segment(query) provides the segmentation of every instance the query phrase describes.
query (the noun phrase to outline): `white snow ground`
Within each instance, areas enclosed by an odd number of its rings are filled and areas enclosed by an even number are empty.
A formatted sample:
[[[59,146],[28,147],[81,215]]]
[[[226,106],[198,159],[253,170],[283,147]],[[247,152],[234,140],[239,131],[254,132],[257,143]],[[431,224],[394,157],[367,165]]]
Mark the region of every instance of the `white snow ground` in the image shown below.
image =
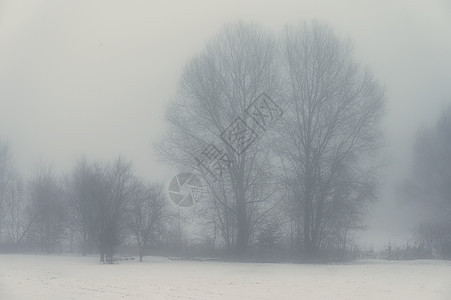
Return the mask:
[[[48,256],[32,255],[0,255],[0,300],[29,299],[61,300],[70,299],[260,299],[393,299],[399,300],[434,299],[451,300],[451,262],[443,261],[415,261],[393,262],[374,260],[357,261],[351,264],[337,265],[302,264],[274,264],[176,261],[158,257],[146,257],[144,263],[133,261],[126,261],[113,265],[103,265],[98,263],[96,257]]]

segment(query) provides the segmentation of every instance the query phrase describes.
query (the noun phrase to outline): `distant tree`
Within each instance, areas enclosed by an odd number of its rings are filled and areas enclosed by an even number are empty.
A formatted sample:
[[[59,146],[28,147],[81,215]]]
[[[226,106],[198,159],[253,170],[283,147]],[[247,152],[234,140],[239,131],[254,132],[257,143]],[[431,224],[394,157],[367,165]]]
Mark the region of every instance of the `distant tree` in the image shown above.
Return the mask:
[[[30,230],[32,227],[35,216],[35,213],[32,206],[25,186],[20,178],[17,178],[14,185],[10,191],[9,196],[5,199],[3,213],[4,211],[4,226],[3,228],[5,243],[11,251],[18,251],[29,236]]]
[[[420,247],[423,252],[421,257],[415,257],[418,258],[432,258],[436,257],[448,259],[451,259],[451,228],[450,223],[442,219],[437,220],[426,220],[422,222],[415,227],[414,232],[415,239],[417,243]]]
[[[10,147],[8,143],[0,140],[0,247],[4,246],[4,250],[11,251],[18,251],[30,235],[34,219],[34,214],[33,209],[27,188],[17,170],[14,161],[13,155]]]
[[[380,120],[384,110],[383,91],[369,71],[361,68],[353,57],[351,43],[346,40],[340,40],[330,27],[317,22],[286,28],[283,44],[283,57],[285,68],[285,100],[287,104],[280,133],[280,138],[276,148],[283,162],[285,182],[291,190],[295,201],[292,208],[300,211],[291,215],[300,217],[304,249],[307,255],[311,256],[316,254],[325,238],[334,226],[340,224],[335,221],[348,215],[349,211],[364,209],[366,201],[374,197],[374,171],[368,167],[370,158],[380,147]]]
[[[95,241],[100,253],[100,260],[103,262],[107,261],[111,262],[116,249],[122,242],[123,235],[126,219],[126,207],[127,203],[132,196],[134,187],[134,177],[131,163],[126,161],[120,157],[111,164],[103,163],[89,163],[83,159],[78,162],[72,174],[72,206],[77,214],[78,223],[83,236],[83,241],[87,242],[89,237]]]
[[[17,177],[17,173],[14,165],[12,153],[10,147],[8,143],[0,140],[0,242],[1,244],[3,231],[2,227],[4,224],[6,215],[4,206],[6,201],[11,198],[12,192],[15,188],[15,185]]]
[[[102,222],[100,238],[108,257],[112,260],[115,248],[122,243],[124,230],[126,219],[126,207],[133,194],[135,187],[134,183],[135,179],[131,162],[127,162],[123,158],[119,157],[113,164],[107,166],[106,170],[107,180],[109,188],[106,201],[101,207],[99,211]]]
[[[424,129],[419,133],[414,147],[413,168],[412,177],[408,183],[409,193],[414,199],[419,200],[424,204],[437,212],[442,212],[451,218],[451,155],[451,107],[443,113],[441,117],[433,128]]]
[[[414,147],[413,166],[413,171],[406,184],[406,192],[408,197],[422,209],[422,224],[419,224],[418,232],[422,242],[428,241],[424,233],[429,234],[431,240],[427,244],[430,246],[434,245],[436,252],[441,248],[448,248],[447,256],[451,257],[451,220],[451,120],[451,108],[447,108],[442,115],[434,127],[424,129],[419,133]]]
[[[63,201],[63,194],[61,186],[57,179],[52,173],[49,167],[43,165],[39,165],[36,172],[29,185],[29,190],[31,202],[32,216],[32,227],[31,232],[33,237],[38,243],[41,251],[49,253],[54,252],[60,244],[65,235],[67,213],[65,204]]]
[[[146,186],[142,182],[137,181],[129,202],[127,206],[128,216],[127,224],[135,239],[138,246],[140,261],[142,262],[145,250],[149,245],[154,235],[159,231],[161,232],[164,227],[166,218],[168,217],[167,210],[167,201],[164,195],[163,189],[163,185],[158,184],[154,184]]]
[[[274,256],[278,245],[279,245],[283,236],[282,228],[280,222],[273,220],[266,220],[263,224],[259,229],[257,236],[257,244],[259,248],[263,253],[268,254],[272,257]]]
[[[86,255],[90,245],[93,241],[95,229],[98,225],[96,215],[93,209],[96,202],[95,198],[99,198],[106,197],[106,183],[104,182],[103,169],[97,164],[90,164],[85,157],[81,157],[76,163],[70,175],[67,180],[67,194],[69,199],[70,221],[71,229],[76,238],[80,242],[82,255]]]

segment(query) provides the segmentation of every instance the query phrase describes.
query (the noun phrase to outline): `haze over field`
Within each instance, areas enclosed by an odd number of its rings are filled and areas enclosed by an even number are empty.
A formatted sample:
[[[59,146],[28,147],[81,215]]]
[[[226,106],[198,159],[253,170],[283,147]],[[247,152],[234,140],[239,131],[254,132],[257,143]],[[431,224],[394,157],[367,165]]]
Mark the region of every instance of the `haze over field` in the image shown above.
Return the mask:
[[[88,1],[0,0],[0,299],[300,299],[451,299],[451,0],[391,0],[219,1],[144,1],[94,0]]]
[[[413,140],[418,129],[425,124],[432,124],[451,98],[449,83],[451,78],[451,6],[448,0],[438,1],[348,1],[344,3],[333,1],[229,1],[220,3],[208,1],[160,1],[127,3],[119,1],[62,2],[58,1],[3,1],[0,5],[0,136],[10,142],[22,173],[29,175],[38,159],[50,162],[57,172],[67,172],[79,155],[84,154],[94,159],[115,157],[119,153],[132,160],[138,173],[146,178],[168,181],[174,172],[157,162],[151,145],[163,135],[165,127],[164,115],[168,102],[174,97],[180,73],[187,60],[200,51],[208,40],[226,23],[240,20],[255,21],[278,33],[286,24],[295,24],[302,20],[317,19],[327,21],[339,34],[353,38],[357,58],[372,69],[376,77],[386,88],[387,114],[384,120],[389,165],[384,171],[380,201],[374,208],[369,220],[371,240],[378,244],[405,234],[411,224],[404,221],[403,209],[396,209],[396,187],[409,170]]]

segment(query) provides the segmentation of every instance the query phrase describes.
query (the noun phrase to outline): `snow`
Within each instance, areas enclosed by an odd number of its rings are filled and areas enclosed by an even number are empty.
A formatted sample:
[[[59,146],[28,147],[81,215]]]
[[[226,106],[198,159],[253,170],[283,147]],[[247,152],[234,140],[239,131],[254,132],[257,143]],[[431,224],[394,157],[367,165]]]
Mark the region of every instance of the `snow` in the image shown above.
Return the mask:
[[[429,260],[392,262],[380,260],[363,260],[341,265],[306,264],[276,264],[181,261],[174,261],[159,257],[145,257],[145,262],[125,261],[112,265],[99,264],[96,257],[54,256],[32,255],[0,255],[0,299],[47,299],[179,299],[398,299],[429,299],[451,299],[451,262]]]

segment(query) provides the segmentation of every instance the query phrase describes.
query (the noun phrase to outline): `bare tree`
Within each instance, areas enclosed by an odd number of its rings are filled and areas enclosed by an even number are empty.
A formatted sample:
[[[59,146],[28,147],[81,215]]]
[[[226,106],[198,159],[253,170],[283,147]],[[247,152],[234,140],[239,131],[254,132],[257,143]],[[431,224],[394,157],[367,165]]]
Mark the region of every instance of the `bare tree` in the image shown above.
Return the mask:
[[[429,242],[428,246],[434,246],[434,250],[441,252],[443,256],[451,257],[451,237],[449,233],[451,230],[451,158],[451,107],[444,111],[441,117],[433,128],[427,128],[420,132],[414,145],[413,168],[412,174],[406,184],[406,193],[410,201],[414,200],[417,206],[421,208],[422,214],[422,221],[418,230],[421,234],[420,242],[427,240],[424,233],[430,234],[429,238],[435,242]]]
[[[443,114],[434,128],[424,129],[418,136],[414,148],[414,158],[413,175],[410,181],[410,195],[437,212],[440,211],[451,217],[451,186],[449,183],[451,179],[451,160],[449,155],[451,147],[451,107],[443,113]]]
[[[81,251],[82,255],[86,255],[90,244],[94,237],[92,235],[97,225],[97,219],[93,210],[94,204],[96,202],[95,198],[106,197],[106,184],[102,181],[103,177],[103,173],[101,167],[95,164],[90,164],[85,157],[81,157],[76,163],[72,172],[67,180],[67,192],[69,200],[70,220],[71,229],[76,238],[79,242],[81,246]]]
[[[91,164],[84,160],[79,161],[73,172],[72,179],[72,206],[77,214],[78,223],[85,243],[91,238],[95,241],[100,253],[100,259],[103,263],[106,259],[111,262],[115,249],[121,244],[125,219],[126,205],[132,195],[134,178],[131,163],[127,162],[122,158],[118,158],[114,163],[110,164],[93,163]]]
[[[207,185],[210,211],[209,215],[219,229],[227,247],[241,253],[245,252],[256,225],[262,216],[271,206],[270,202],[274,197],[274,189],[271,185],[268,154],[264,140],[256,138],[248,148],[233,149],[231,144],[218,137],[240,121],[243,128],[249,127],[257,132],[257,126],[251,123],[251,118],[245,109],[263,92],[275,96],[278,89],[278,66],[276,61],[277,49],[271,35],[254,24],[249,25],[240,23],[234,26],[228,26],[209,43],[204,51],[191,60],[186,67],[181,78],[177,97],[168,113],[170,128],[167,138],[158,148],[165,158],[176,165],[181,170],[197,170],[204,178]],[[212,160],[217,160],[212,173],[208,169]],[[243,139],[254,138],[248,136]]]
[[[17,177],[17,173],[15,168],[11,151],[8,143],[0,140],[0,243],[2,240],[2,234],[3,232],[2,227],[4,224],[4,220],[6,215],[4,206],[6,201],[11,197],[11,193],[15,186],[15,182]]]
[[[18,251],[30,235],[35,215],[31,201],[25,185],[16,168],[10,146],[7,142],[0,141],[0,245],[3,241],[3,246],[9,251]]]
[[[60,246],[65,234],[66,224],[66,205],[63,201],[63,195],[61,187],[57,179],[52,173],[49,167],[43,165],[39,165],[35,174],[29,185],[29,191],[32,204],[32,226],[31,233],[38,243],[41,251],[49,253],[57,250],[57,246]]]
[[[101,247],[105,252],[107,259],[112,260],[115,249],[122,243],[122,239],[123,229],[126,221],[125,216],[126,206],[133,192],[134,186],[133,184],[134,178],[132,166],[130,162],[126,162],[123,158],[119,157],[113,164],[106,166],[106,176],[108,187],[108,192],[106,201],[100,203],[99,216],[101,220],[100,235],[99,235]]]
[[[6,245],[8,246],[10,250],[15,251],[19,250],[28,236],[34,220],[34,212],[30,201],[30,197],[27,195],[25,186],[20,178],[16,178],[15,184],[10,191],[9,196],[5,199],[4,204],[4,236]]]
[[[288,104],[280,133],[280,141],[278,151],[281,155],[286,183],[291,189],[297,204],[293,207],[300,210],[299,216],[302,220],[303,240],[304,249],[308,255],[315,255],[332,225],[332,220],[342,217],[341,212],[349,211],[348,205],[354,208],[365,206],[356,205],[371,198],[375,193],[369,193],[374,183],[369,162],[364,160],[366,154],[375,153],[380,147],[380,138],[379,122],[383,112],[383,92],[369,71],[361,68],[353,59],[351,43],[339,39],[329,26],[315,22],[311,24],[304,23],[297,27],[287,27],[283,43],[283,55],[285,67],[285,100]],[[358,199],[355,206],[351,199]]]
[[[135,238],[138,246],[140,261],[142,262],[145,250],[149,245],[153,236],[159,231],[161,232],[164,226],[164,222],[167,216],[167,202],[163,192],[163,185],[158,184],[154,184],[147,186],[142,183],[137,181],[135,187],[128,204],[128,226]]]

